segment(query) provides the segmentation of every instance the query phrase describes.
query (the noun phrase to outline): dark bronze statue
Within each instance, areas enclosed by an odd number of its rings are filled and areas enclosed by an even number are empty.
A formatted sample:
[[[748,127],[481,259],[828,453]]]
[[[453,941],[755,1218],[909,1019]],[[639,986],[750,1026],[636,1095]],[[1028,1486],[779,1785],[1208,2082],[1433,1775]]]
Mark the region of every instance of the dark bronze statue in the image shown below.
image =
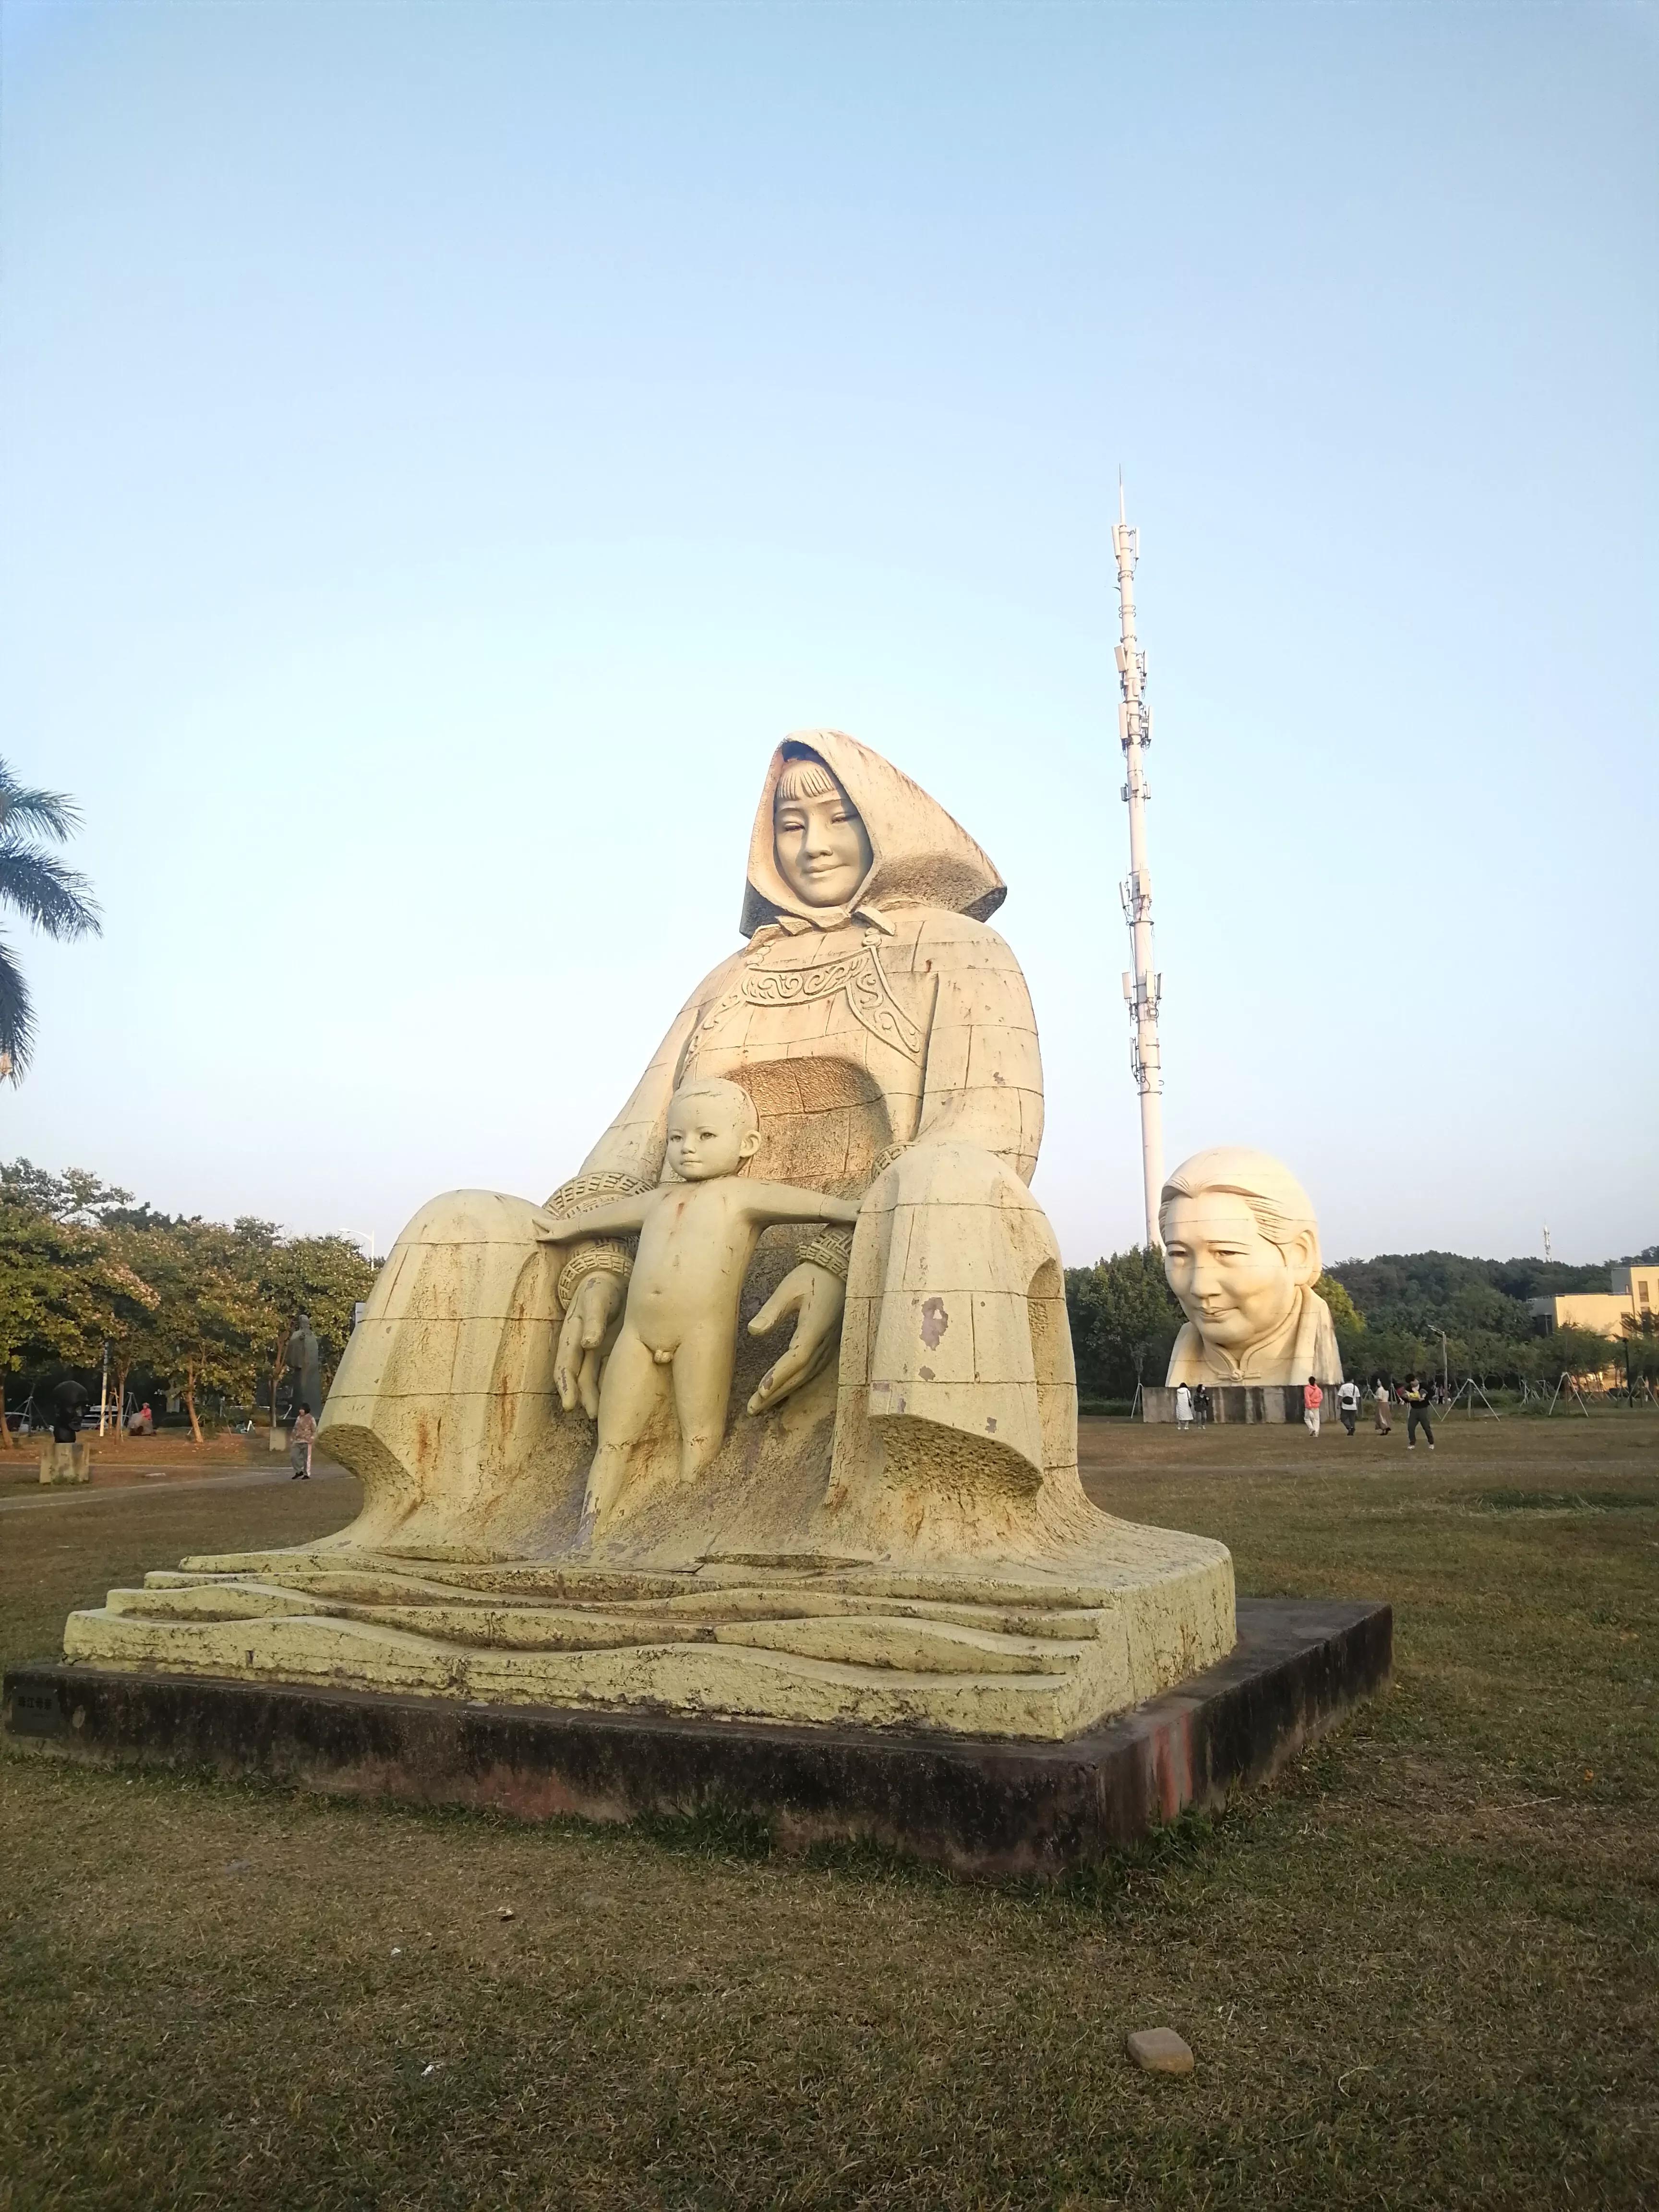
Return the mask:
[[[320,1344],[304,1312],[298,1316],[286,1347],[285,1364],[289,1379],[289,1418],[295,1417],[303,1403],[314,1416],[320,1414],[323,1401],[320,1366]]]
[[[52,1393],[49,1402],[52,1414],[53,1441],[58,1443],[73,1443],[78,1440],[82,1417],[89,1401],[88,1394],[81,1383],[70,1376],[60,1381]]]

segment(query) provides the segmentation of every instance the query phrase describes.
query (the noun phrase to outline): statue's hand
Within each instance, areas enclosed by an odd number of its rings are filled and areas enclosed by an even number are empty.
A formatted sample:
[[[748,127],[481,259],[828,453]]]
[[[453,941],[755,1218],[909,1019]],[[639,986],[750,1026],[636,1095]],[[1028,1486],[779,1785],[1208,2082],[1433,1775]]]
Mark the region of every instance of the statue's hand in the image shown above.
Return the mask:
[[[794,1332],[787,1347],[762,1378],[749,1402],[747,1411],[756,1414],[775,1405],[811,1380],[822,1370],[837,1346],[846,1295],[844,1284],[833,1272],[810,1261],[797,1265],[785,1278],[749,1325],[750,1334],[765,1334],[791,1311],[798,1315]]]
[[[625,1294],[625,1284],[615,1273],[601,1270],[589,1273],[580,1281],[562,1322],[556,1358],[555,1382],[564,1410],[572,1411],[579,1401],[590,1419],[598,1414],[599,1378],[605,1340],[621,1311]]]

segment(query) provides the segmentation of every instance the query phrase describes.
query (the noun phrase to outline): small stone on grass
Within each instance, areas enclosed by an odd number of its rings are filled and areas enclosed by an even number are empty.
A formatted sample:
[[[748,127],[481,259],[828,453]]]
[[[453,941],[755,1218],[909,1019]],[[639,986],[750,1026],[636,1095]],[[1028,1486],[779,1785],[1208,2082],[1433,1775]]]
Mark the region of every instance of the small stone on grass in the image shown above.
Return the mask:
[[[1194,2070],[1194,2062],[1192,2049],[1180,2035],[1166,2027],[1130,2033],[1127,2039],[1127,2053],[1144,2071],[1186,2075]]]

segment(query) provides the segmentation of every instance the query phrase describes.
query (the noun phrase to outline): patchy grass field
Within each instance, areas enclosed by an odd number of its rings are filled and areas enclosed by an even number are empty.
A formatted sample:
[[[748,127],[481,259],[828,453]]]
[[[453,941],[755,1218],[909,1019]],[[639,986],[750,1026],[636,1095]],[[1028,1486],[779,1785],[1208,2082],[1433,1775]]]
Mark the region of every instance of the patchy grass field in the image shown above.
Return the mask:
[[[7,2208],[927,2208],[1638,2207],[1659,2202],[1659,1417],[1446,1422],[1436,1455],[1364,1433],[1086,1427],[1090,1486],[1109,1509],[1224,1537],[1247,1593],[1386,1595],[1395,1603],[1397,1686],[1271,1789],[1085,1881],[1048,1893],[963,1886],[874,1858],[781,1859],[741,1834],[542,1828],[1,1759],[0,2204]],[[111,1492],[0,1515],[0,1635],[8,1662],[53,1650],[66,1609],[189,1551],[300,1540],[340,1523],[349,1490],[319,1486]],[[1127,2030],[1172,2024],[1198,2053],[1190,2079],[1142,2077],[1122,2056]]]

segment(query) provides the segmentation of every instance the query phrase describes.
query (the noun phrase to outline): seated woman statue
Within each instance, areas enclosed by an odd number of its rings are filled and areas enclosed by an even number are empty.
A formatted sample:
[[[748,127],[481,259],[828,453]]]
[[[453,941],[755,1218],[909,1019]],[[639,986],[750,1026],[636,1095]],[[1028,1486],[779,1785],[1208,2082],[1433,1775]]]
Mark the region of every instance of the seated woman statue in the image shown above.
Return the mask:
[[[1231,1637],[1231,1577],[1221,1547],[1109,1521],[1084,1498],[1076,1468],[1076,1397],[1060,1252],[1030,1189],[1042,1130],[1042,1081],[1034,1017],[1017,959],[988,921],[1006,893],[988,855],[931,798],[882,758],[841,732],[813,730],[785,741],[769,766],[750,843],[740,948],[696,987],[618,1115],[544,1207],[494,1194],[460,1191],[425,1206],[394,1246],[341,1364],[323,1420],[319,1448],[361,1475],[367,1503],[342,1545],[429,1558],[560,1560],[641,1571],[729,1561],[775,1566],[1007,1562],[1185,1572],[1201,1552]],[[635,1201],[678,1179],[669,1157],[670,1102],[713,1081],[746,1092],[760,1137],[735,1171],[795,1192],[796,1221],[763,1227],[744,1279],[728,1413],[714,1448],[683,1449],[668,1382],[630,1429],[625,1483],[606,1477],[604,1511],[584,1514],[603,1373],[623,1321],[635,1240],[580,1230],[584,1211],[614,1229],[651,1215]],[[802,1193],[841,1201],[805,1222]]]
[[[1116,1520],[1085,1499],[1076,1468],[1076,1397],[1060,1252],[1029,1188],[1042,1128],[1042,1083],[1032,1010],[1017,961],[988,921],[1005,890],[987,855],[924,792],[851,738],[821,730],[787,740],[769,764],[751,842],[740,949],[696,986],[617,1117],[544,1206],[487,1192],[456,1192],[424,1207],[393,1248],[335,1376],[318,1442],[362,1478],[363,1510],[340,1534],[293,1552],[200,1559],[70,1620],[65,1651],[96,1662],[514,1701],[1050,1739],[1067,1737],[1221,1659],[1236,1639],[1231,1559],[1218,1542]]]

